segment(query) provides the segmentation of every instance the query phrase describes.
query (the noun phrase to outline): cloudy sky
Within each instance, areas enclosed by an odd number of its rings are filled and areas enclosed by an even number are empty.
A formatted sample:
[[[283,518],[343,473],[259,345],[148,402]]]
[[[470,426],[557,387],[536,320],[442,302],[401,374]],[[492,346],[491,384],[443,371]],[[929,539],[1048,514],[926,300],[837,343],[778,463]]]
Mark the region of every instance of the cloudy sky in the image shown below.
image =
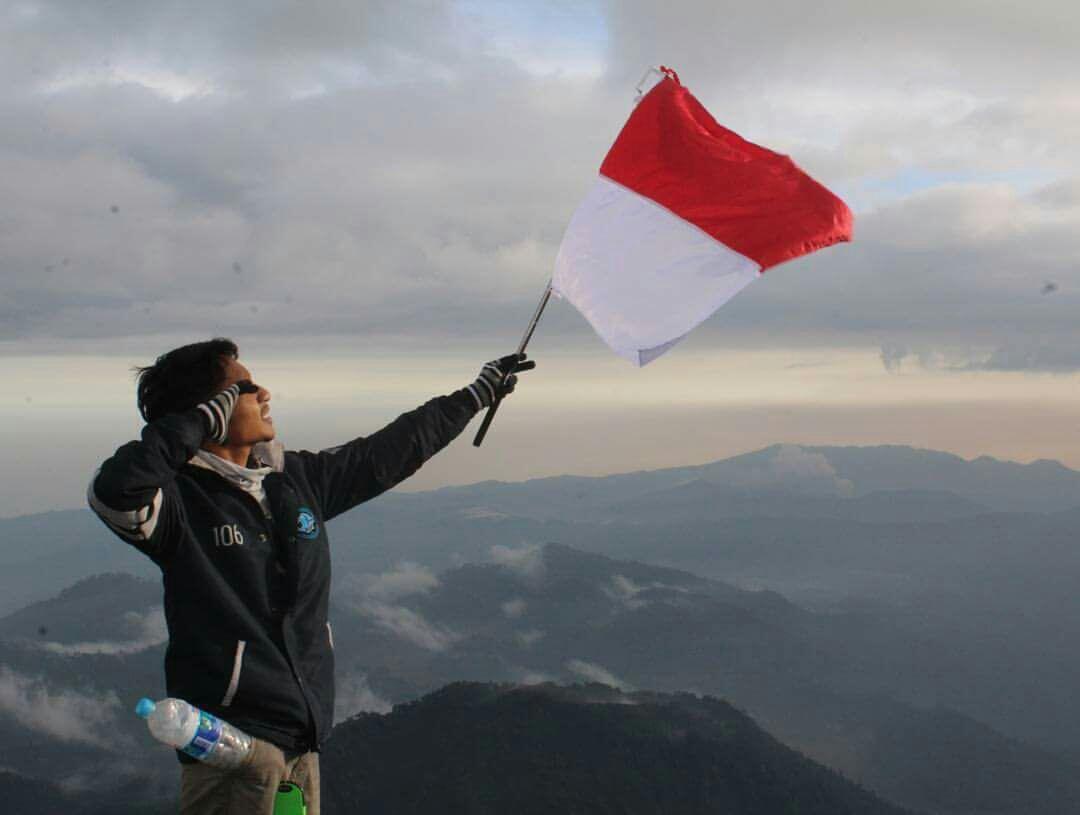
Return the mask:
[[[241,357],[274,394],[276,425],[290,447],[321,447],[370,431],[425,398],[470,382],[482,361],[512,350],[549,276],[562,231],[631,107],[635,85],[649,65],[668,63],[721,123],[792,158],[847,201],[856,213],[856,241],[771,270],[668,355],[640,371],[610,353],[566,303],[552,303],[530,348],[540,366],[507,405],[483,449],[461,439],[410,482],[411,487],[561,473],[600,473],[706,461],[777,442],[852,444],[898,443],[1016,459],[1056,458],[1079,467],[1080,301],[1080,4],[978,0],[690,2],[296,1],[110,0],[97,3],[12,1],[0,9],[0,341],[4,386],[0,390],[0,516],[78,505],[95,464],[138,430],[130,368],[178,344],[223,333],[241,344]]]

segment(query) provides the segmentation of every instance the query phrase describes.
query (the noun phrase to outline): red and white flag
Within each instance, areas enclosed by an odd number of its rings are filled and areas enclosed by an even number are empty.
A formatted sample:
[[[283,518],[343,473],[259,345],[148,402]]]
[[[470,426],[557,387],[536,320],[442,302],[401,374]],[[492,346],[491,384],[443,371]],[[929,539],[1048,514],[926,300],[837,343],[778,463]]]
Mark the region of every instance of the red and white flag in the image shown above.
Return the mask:
[[[575,305],[611,349],[641,366],[661,355],[764,271],[780,263],[851,238],[853,216],[842,201],[799,169],[789,158],[747,141],[719,124],[679,81],[674,71],[664,68],[665,77],[640,100],[600,167],[599,177],[571,219],[557,256],[551,291]]]

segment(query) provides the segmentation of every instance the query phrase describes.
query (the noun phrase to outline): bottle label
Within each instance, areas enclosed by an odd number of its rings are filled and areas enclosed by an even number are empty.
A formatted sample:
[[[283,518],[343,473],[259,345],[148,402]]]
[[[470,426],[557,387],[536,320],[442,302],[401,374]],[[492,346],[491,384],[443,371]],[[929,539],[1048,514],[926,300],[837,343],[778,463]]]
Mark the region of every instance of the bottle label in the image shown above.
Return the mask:
[[[181,750],[194,758],[202,760],[214,749],[220,739],[222,732],[222,721],[216,717],[200,710],[199,723],[193,739]]]

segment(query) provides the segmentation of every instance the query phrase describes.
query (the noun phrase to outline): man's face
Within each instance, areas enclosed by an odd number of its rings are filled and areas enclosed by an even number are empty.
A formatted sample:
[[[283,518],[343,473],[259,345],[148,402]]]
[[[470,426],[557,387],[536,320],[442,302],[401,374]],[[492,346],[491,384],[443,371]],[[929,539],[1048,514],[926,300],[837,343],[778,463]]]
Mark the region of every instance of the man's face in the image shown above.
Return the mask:
[[[228,428],[228,444],[233,445],[253,444],[272,440],[275,436],[275,430],[270,414],[270,403],[271,395],[269,391],[255,383],[259,388],[258,392],[241,394],[234,409]],[[254,380],[249,370],[235,359],[229,359],[224,370],[225,378],[222,385],[223,389],[241,380]]]

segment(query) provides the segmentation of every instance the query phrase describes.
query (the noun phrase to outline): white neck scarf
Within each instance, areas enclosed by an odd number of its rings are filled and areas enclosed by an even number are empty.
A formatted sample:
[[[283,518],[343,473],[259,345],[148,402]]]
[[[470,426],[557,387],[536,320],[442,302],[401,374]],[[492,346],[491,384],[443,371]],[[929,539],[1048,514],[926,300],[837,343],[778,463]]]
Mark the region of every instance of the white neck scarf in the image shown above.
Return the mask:
[[[196,451],[189,463],[216,473],[238,488],[252,495],[258,502],[267,518],[271,515],[268,501],[263,484],[264,477],[273,471],[282,471],[284,460],[283,455],[284,449],[280,442],[270,442],[257,445],[253,448],[252,457],[260,466],[252,468],[241,466],[202,449]]]

